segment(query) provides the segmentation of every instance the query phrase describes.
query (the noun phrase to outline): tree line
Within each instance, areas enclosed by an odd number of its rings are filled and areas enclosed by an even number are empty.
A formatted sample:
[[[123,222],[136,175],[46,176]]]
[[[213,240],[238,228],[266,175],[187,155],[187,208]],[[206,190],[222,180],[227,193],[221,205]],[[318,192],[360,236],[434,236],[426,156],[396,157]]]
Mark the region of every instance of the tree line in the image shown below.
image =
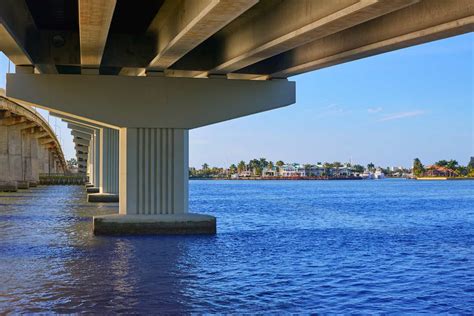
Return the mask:
[[[266,158],[261,158],[257,159],[255,158],[247,162],[243,161],[231,164],[228,168],[215,167],[211,167],[205,162],[200,169],[192,167],[189,170],[190,177],[200,178],[223,176],[229,176],[232,174],[240,174],[248,170],[254,176],[261,176],[265,168],[270,169],[276,168],[277,173],[281,167],[285,165],[285,162],[281,160],[275,162],[267,160]],[[354,173],[362,173],[367,170],[373,172],[378,168],[380,168],[384,173],[389,175],[394,172],[388,168],[377,167],[372,163],[367,164],[365,167],[359,164],[343,163],[336,161],[334,162],[317,162],[317,165],[322,166],[328,175],[330,169],[339,169],[345,166],[349,167]],[[315,166],[314,164],[304,164],[303,167],[308,170]]]
[[[467,166],[463,166],[459,164],[456,160],[440,160],[432,165],[440,167],[445,167],[452,170],[459,176],[474,177],[474,161],[471,161]],[[427,169],[427,167],[423,165],[419,158],[415,158],[413,164],[413,174],[417,177],[423,176]]]

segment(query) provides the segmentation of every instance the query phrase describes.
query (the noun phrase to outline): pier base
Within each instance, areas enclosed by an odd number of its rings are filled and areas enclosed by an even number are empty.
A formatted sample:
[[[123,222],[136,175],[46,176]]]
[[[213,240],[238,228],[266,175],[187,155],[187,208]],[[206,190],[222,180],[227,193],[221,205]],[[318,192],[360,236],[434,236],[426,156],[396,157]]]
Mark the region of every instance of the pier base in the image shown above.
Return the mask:
[[[98,193],[100,192],[100,188],[96,187],[87,187],[86,190],[87,193]]]
[[[29,189],[29,182],[27,181],[17,181],[17,185],[18,189]]]
[[[161,215],[123,215],[119,214],[98,216],[94,216],[93,221],[93,231],[95,235],[166,235],[189,234],[205,234],[212,235],[216,234],[216,218],[212,216],[192,213],[185,213],[183,214]]]
[[[1,181],[0,184],[0,192],[17,192],[18,189],[17,184],[16,182],[10,181]]]
[[[96,193],[92,194],[89,194],[88,197],[88,202],[97,202],[110,203],[119,202],[119,196],[118,194],[104,193]]]
[[[32,188],[33,187],[37,187],[38,185],[39,184],[35,181],[30,181],[29,183],[29,187]]]

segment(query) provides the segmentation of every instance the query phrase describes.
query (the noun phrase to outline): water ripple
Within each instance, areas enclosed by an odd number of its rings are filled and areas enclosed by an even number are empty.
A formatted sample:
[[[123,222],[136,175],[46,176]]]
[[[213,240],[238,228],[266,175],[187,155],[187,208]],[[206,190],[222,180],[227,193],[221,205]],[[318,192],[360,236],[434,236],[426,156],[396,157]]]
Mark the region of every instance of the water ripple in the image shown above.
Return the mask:
[[[83,187],[41,187],[17,193],[0,193],[0,314],[92,312],[96,314],[217,313],[279,313],[283,311],[295,313],[431,313],[473,314],[474,308],[474,181],[422,183],[403,181],[326,181],[322,182],[298,181],[241,182],[237,181],[192,181],[190,185],[190,208],[198,212],[216,215],[218,219],[218,234],[214,236],[182,236],[94,237],[91,232],[91,216],[116,212],[117,204],[88,204]]]

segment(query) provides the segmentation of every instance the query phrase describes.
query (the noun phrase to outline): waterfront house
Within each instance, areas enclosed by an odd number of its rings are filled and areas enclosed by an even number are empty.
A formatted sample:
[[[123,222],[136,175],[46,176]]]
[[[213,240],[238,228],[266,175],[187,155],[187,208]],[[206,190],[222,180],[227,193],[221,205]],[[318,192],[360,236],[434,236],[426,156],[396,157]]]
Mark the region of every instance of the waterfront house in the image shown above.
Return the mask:
[[[241,172],[238,175],[239,179],[240,178],[252,177],[253,175],[252,171],[248,170],[245,170]]]
[[[349,177],[353,175],[353,170],[347,165],[345,165],[339,168],[331,168],[331,174],[338,177]]]
[[[453,170],[449,168],[443,166],[431,165],[433,166],[428,166],[424,174],[425,177],[455,177],[457,173]]]
[[[274,177],[279,175],[279,173],[277,167],[273,166],[275,167],[269,168],[267,167],[263,168],[262,173],[262,177]]]
[[[279,172],[280,176],[285,177],[302,177],[306,176],[306,171],[303,165],[294,163],[292,164],[286,164],[280,167]]]

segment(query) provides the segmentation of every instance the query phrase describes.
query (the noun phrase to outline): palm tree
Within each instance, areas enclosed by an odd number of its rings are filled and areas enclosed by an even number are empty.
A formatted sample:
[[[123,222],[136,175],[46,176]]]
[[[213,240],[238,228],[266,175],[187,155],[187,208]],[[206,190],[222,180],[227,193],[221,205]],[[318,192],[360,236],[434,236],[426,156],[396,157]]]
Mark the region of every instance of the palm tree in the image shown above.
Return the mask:
[[[436,161],[435,165],[445,167],[448,165],[448,161],[446,160],[441,160],[437,162]]]
[[[279,167],[283,166],[285,163],[282,161],[280,160],[276,162],[276,165]]]
[[[246,165],[244,161],[240,161],[238,164],[237,168],[238,172],[238,173],[242,173],[246,168]]]
[[[424,172],[424,167],[420,160],[421,159],[415,158],[413,164],[413,174],[418,177],[422,176]]]
[[[310,173],[312,165],[310,164],[304,164],[305,174],[306,176],[310,176]]]
[[[458,162],[455,160],[451,160],[447,162],[446,167],[453,170],[457,169],[458,165]]]
[[[334,166],[330,163],[326,162],[323,165],[324,171],[324,175],[329,176],[330,172],[330,169]]]
[[[367,167],[368,171],[373,171],[375,168],[375,166],[372,162],[368,164]]]

